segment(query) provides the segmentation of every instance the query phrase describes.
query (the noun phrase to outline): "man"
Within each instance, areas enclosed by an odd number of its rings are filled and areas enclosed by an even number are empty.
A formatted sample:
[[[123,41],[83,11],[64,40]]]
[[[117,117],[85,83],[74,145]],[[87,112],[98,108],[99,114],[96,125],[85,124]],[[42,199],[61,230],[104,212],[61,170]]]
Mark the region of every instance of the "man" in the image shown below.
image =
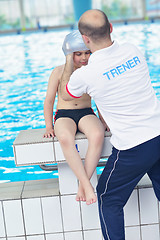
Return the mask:
[[[123,208],[130,196],[134,188],[142,177],[147,172],[152,182],[155,193],[160,202],[160,104],[156,96],[152,87],[146,62],[140,51],[134,45],[127,43],[120,45],[115,41],[112,42],[110,35],[112,31],[112,26],[109,22],[107,16],[102,12],[98,10],[89,10],[82,15],[79,22],[79,28],[86,46],[91,50],[92,54],[89,60],[88,65],[79,69],[72,74],[72,57],[68,56],[64,72],[61,81],[61,90],[66,84],[66,91],[62,90],[62,97],[66,100],[70,100],[74,97],[79,97],[84,93],[88,93],[94,100],[103,118],[108,125],[112,134],[111,141],[113,147],[113,151],[99,180],[97,188],[101,226],[103,234],[105,240],[125,240]]]

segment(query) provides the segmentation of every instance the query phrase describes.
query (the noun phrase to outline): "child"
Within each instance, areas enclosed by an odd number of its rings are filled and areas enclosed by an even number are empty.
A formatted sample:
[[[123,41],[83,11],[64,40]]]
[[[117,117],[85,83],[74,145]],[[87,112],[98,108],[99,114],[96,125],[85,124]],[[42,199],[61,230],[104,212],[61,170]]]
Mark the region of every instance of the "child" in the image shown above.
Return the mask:
[[[79,185],[78,192],[76,198],[77,201],[85,201],[88,205],[96,202],[97,198],[94,192],[94,190],[89,180],[97,166],[101,154],[104,138],[104,127],[102,123],[94,113],[91,107],[91,99],[89,95],[85,94],[80,98],[76,98],[70,101],[64,101],[61,97],[59,90],[59,82],[62,76],[64,68],[64,65],[57,67],[53,70],[49,79],[48,87],[46,97],[44,103],[44,114],[46,126],[46,132],[43,137],[53,137],[56,135],[60,143],[66,160],[78,179],[79,181]],[[65,55],[73,53],[74,70],[88,64],[88,60],[90,56],[90,51],[86,47],[78,30],[76,30],[67,35],[65,39],[62,47]],[[75,135],[78,130],[85,134],[88,140],[88,150],[85,159],[85,163],[83,167],[83,163],[75,146]],[[54,119],[54,128],[53,125],[53,107],[56,95],[57,92],[58,94],[57,110]]]

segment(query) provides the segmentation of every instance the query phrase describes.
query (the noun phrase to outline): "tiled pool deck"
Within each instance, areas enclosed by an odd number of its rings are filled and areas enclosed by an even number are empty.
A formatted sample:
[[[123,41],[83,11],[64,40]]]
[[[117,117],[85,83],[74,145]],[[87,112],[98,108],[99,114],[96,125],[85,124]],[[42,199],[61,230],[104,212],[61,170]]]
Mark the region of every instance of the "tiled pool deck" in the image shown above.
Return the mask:
[[[38,164],[41,160],[41,165],[46,161],[56,162],[58,168],[59,178],[55,179],[1,184],[0,193],[0,240],[103,240],[98,214],[98,203],[87,206],[85,202],[76,202],[75,198],[78,186],[77,179],[66,162],[58,140],[54,139],[46,139],[42,138],[44,129],[31,130],[21,131],[14,143],[15,158],[17,165]],[[134,190],[124,209],[125,220],[126,240],[160,240],[160,205],[154,194],[150,180],[146,175]],[[81,158],[84,159],[86,154],[88,143],[85,135],[78,133],[75,142]],[[101,156],[105,158],[110,155],[112,147],[109,141],[110,134],[106,132],[105,137],[104,144]],[[92,177],[91,182],[95,189],[97,184],[97,173],[95,172]]]
[[[0,240],[103,240],[102,235],[100,230],[100,226],[98,216],[97,204],[95,204],[88,206],[84,203],[79,203],[75,201],[75,194],[60,194],[58,179],[48,179],[50,180],[29,181],[25,182],[5,183],[0,185]],[[149,179],[145,176],[134,190],[124,210],[126,231],[126,240],[160,240],[160,205],[155,196]]]

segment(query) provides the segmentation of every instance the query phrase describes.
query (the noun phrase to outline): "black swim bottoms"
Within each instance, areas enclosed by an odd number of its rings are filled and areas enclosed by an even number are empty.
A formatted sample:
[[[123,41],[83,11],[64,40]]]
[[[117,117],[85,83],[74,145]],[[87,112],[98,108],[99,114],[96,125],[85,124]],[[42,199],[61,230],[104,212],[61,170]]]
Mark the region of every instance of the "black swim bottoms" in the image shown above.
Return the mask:
[[[58,118],[69,118],[73,119],[77,126],[77,130],[78,128],[78,124],[81,118],[87,115],[95,115],[95,114],[92,108],[85,108],[81,109],[58,109],[55,114],[54,119],[54,124],[55,122]]]

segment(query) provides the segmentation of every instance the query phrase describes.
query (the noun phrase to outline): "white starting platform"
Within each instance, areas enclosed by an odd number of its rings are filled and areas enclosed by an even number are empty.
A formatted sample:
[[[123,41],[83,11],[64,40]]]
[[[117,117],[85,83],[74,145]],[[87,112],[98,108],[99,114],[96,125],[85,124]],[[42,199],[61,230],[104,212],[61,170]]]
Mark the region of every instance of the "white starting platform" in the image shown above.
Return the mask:
[[[20,131],[18,135],[13,144],[14,153],[16,166],[40,165],[57,163],[59,178],[59,187],[60,195],[67,194],[76,194],[78,187],[78,183],[77,179],[65,160],[61,147],[56,137],[52,138],[44,138],[45,129],[33,129],[31,130],[26,130]],[[80,156],[83,161],[87,152],[88,145],[88,141],[84,134],[77,132],[75,139],[75,144]],[[111,135],[108,131],[105,132],[104,143],[101,158],[106,158],[110,155],[112,150],[112,146],[109,140]],[[96,170],[91,179],[92,184],[94,188],[96,188],[97,182],[97,173]]]
[[[78,187],[78,183],[77,179],[74,174],[69,167],[65,159],[59,142],[56,137],[52,138],[44,138],[45,129],[35,129],[31,130],[24,130],[20,131],[13,144],[14,153],[16,166],[40,165],[57,163],[59,178],[59,189],[61,195],[66,194],[76,194]],[[88,145],[88,141],[84,134],[77,132],[75,139],[75,144],[78,151],[82,160],[84,160],[87,152]],[[109,140],[111,135],[108,131],[105,132],[104,143],[101,158],[106,158],[110,155],[112,150],[112,146]],[[96,170],[92,177],[91,181],[95,189],[97,182],[97,175]]]
[[[59,189],[61,195],[66,194],[76,194],[78,187],[78,183],[77,179],[74,174],[69,167],[65,159],[59,142],[56,137],[52,138],[44,138],[45,129],[34,129],[30,130],[24,130],[20,131],[13,144],[14,153],[16,166],[40,165],[57,163],[59,178]],[[88,141],[84,134],[77,132],[75,139],[75,144],[78,151],[82,160],[84,160],[87,152],[88,145]],[[101,158],[106,158],[110,155],[112,150],[112,146],[109,140],[111,135],[108,131],[105,132],[104,143]],[[95,188],[97,184],[97,175],[96,170],[91,179],[92,184]]]
[[[57,138],[56,137],[52,138],[44,138],[43,136],[45,132],[45,129],[33,129],[31,130],[24,130],[20,131],[20,132],[13,143],[13,146],[16,166],[31,165],[35,165],[48,164],[62,162],[66,161],[63,154],[60,144]],[[75,143],[77,150],[79,153],[82,160],[86,158],[85,157],[87,151],[88,145],[88,141],[85,136],[85,135],[79,132],[78,132],[75,139]],[[109,156],[111,154],[112,146],[109,140],[111,135],[109,132],[105,132],[105,137],[104,144],[101,156],[101,158],[105,158]]]

